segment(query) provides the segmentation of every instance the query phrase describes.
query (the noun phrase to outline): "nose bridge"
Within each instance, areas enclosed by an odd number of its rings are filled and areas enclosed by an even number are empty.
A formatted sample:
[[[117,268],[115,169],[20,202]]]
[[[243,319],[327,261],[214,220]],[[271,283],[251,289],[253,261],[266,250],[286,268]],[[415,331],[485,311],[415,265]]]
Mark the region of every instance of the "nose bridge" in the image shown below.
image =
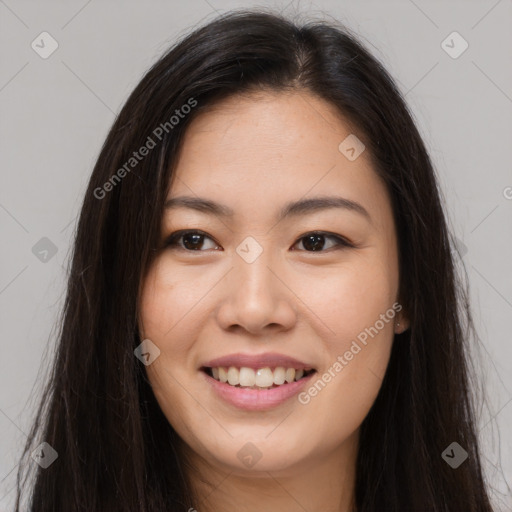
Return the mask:
[[[287,289],[276,275],[280,266],[276,260],[275,255],[269,248],[264,248],[262,244],[248,236],[237,248],[233,264],[234,268],[228,277],[228,289],[219,312],[219,320],[225,329],[233,325],[238,325],[253,333],[271,324],[278,324],[289,328],[295,317],[294,309],[286,292]]]
[[[270,269],[276,266],[275,258],[272,257],[272,251],[267,247],[264,249],[262,245],[254,239],[250,240],[246,239],[237,247],[237,257],[234,264],[235,268],[233,277],[238,281],[236,288],[239,293],[238,300],[248,302],[256,301],[260,303],[258,307],[260,308],[266,303],[272,302],[276,299],[276,295],[279,291],[276,285],[276,278]]]

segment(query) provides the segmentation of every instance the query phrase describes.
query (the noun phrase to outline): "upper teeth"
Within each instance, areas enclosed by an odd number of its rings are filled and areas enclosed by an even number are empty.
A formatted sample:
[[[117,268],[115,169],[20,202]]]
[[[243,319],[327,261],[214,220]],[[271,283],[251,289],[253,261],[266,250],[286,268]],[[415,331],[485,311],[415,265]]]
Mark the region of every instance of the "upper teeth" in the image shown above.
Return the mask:
[[[286,368],[282,367],[277,367],[272,371],[271,367],[266,367],[255,370],[251,368],[245,367],[238,368],[232,366],[228,368],[224,367],[219,367],[211,368],[213,377],[221,382],[229,384],[233,386],[250,387],[256,386],[262,388],[267,388],[273,385],[283,385],[285,382],[290,383],[303,377],[304,373],[303,369]]]

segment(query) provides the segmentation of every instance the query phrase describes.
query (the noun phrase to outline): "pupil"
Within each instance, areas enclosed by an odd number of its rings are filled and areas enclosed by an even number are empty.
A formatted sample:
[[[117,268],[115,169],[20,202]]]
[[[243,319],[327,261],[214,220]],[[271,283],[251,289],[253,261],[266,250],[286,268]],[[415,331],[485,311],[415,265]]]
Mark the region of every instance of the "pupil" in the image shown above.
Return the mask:
[[[304,247],[309,250],[310,249],[314,251],[322,249],[323,245],[323,240],[324,236],[319,234],[314,234],[306,237],[303,243]]]
[[[188,249],[196,249],[201,248],[193,245],[194,244],[198,244],[201,239],[203,235],[197,234],[185,234],[183,237],[183,245]],[[188,246],[187,240],[189,240],[192,239],[192,247]]]

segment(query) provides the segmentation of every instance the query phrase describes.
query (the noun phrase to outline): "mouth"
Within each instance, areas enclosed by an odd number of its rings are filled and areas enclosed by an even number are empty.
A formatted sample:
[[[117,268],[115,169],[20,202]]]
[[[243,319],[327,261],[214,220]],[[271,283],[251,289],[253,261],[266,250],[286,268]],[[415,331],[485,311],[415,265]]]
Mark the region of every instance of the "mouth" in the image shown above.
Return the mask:
[[[267,366],[259,368],[228,366],[203,366],[201,369],[207,376],[221,383],[235,388],[253,390],[268,390],[282,387],[306,379],[317,371],[313,368],[300,368],[280,366],[271,367]]]
[[[222,356],[204,363],[198,369],[215,397],[239,410],[254,411],[264,411],[276,408],[287,403],[305,388],[317,370],[312,364],[301,361],[285,354],[273,353],[250,354],[244,353],[238,353]]]

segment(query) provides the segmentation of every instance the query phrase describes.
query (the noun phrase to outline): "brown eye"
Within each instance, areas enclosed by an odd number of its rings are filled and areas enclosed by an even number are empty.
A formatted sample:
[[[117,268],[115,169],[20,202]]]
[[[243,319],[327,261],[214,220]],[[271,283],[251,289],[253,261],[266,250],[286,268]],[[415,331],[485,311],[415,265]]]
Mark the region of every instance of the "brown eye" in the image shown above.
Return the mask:
[[[197,251],[201,252],[205,245],[204,239],[213,240],[203,232],[194,230],[185,231],[178,231],[170,235],[166,242],[166,247],[176,248],[188,251]],[[205,249],[215,248],[219,246],[214,243],[212,247]]]
[[[333,244],[329,247],[327,249],[343,247],[352,247],[352,245],[342,238],[340,236],[323,232],[312,232],[305,235],[300,238],[298,242],[302,242],[304,249],[308,252],[325,252],[325,244],[327,239],[334,240]]]
[[[165,246],[169,248],[183,250],[189,252],[203,252],[204,250],[220,248],[215,241],[204,232],[196,230],[182,230],[171,234],[167,239]],[[337,235],[319,231],[308,233],[299,238],[295,245],[302,243],[303,248],[299,249],[308,252],[327,252],[326,249],[336,249],[346,247],[354,247],[347,240]],[[209,247],[205,244],[205,240],[209,240],[214,243]],[[331,240],[330,244],[325,245],[327,240]]]

